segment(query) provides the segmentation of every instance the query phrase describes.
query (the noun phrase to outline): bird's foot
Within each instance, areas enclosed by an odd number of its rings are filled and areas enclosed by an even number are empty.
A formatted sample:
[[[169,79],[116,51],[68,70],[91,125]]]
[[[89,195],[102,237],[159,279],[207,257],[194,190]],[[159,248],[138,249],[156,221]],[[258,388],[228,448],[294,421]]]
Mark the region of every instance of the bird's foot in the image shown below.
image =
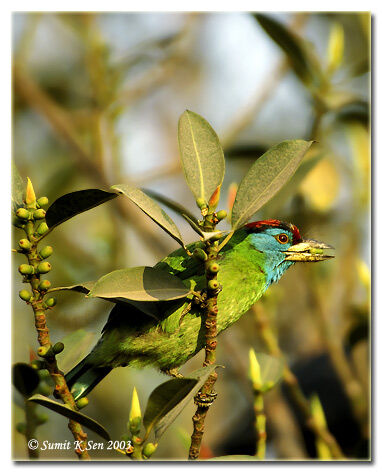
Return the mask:
[[[209,408],[213,403],[217,396],[217,392],[213,391],[209,393],[204,393],[198,392],[196,396],[194,398],[194,403],[199,407],[205,408]]]
[[[167,375],[171,376],[175,378],[184,378],[184,376],[180,373],[178,372],[177,368],[172,368],[170,369],[161,369],[162,372]]]
[[[192,292],[193,296],[192,303],[198,306],[200,306],[201,309],[205,309],[206,307],[207,293],[204,289],[200,291],[194,291]]]

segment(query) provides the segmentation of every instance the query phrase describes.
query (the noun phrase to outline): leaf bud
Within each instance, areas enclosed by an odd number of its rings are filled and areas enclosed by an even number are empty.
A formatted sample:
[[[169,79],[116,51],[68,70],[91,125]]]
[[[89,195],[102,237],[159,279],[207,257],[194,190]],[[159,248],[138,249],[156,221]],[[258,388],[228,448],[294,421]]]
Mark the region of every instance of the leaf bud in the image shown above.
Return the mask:
[[[208,203],[208,205],[209,209],[213,211],[217,208],[219,201],[220,197],[220,193],[221,185],[219,185],[213,193]]]
[[[207,271],[214,274],[218,272],[220,268],[219,264],[217,262],[213,261],[212,261],[208,264],[207,269]]]
[[[42,236],[42,235],[46,233],[49,229],[48,225],[44,222],[42,222],[38,227],[36,231],[38,235]]]
[[[21,249],[26,251],[30,249],[31,245],[30,241],[28,239],[24,238],[20,240],[18,244]]]
[[[150,442],[148,443],[146,443],[143,449],[142,453],[144,458],[147,459],[151,457],[156,450],[157,449],[157,445]]]
[[[56,304],[56,299],[52,297],[50,298],[49,298],[45,301],[45,305],[49,308],[51,308],[55,306]]]
[[[48,198],[44,196],[45,197],[40,197],[37,201],[37,205],[41,208],[45,207],[47,206],[49,202]]]
[[[82,409],[88,405],[89,403],[89,401],[87,397],[83,397],[78,400],[77,399],[76,405],[78,409]]]
[[[257,359],[255,352],[253,348],[251,348],[249,352],[249,376],[252,382],[254,389],[258,390],[262,387],[262,383],[260,366]]]
[[[36,202],[36,198],[33,186],[31,181],[28,176],[27,178],[26,197],[25,201],[27,205],[32,205]]]
[[[52,268],[50,263],[48,262],[42,262],[38,265],[37,269],[38,273],[43,274],[48,273],[51,269]]]
[[[31,275],[34,273],[34,269],[33,266],[26,264],[21,264],[18,269],[21,274],[24,275]]]
[[[51,256],[53,252],[53,248],[50,246],[45,246],[39,251],[39,255],[41,259],[45,259]]]
[[[26,220],[29,218],[30,214],[30,213],[27,209],[23,208],[18,208],[20,209],[17,209],[16,213],[15,213],[17,217],[21,219]]]
[[[208,284],[208,288],[211,290],[217,290],[219,287],[219,283],[218,281],[214,279],[215,280],[209,280]]]
[[[140,406],[139,399],[136,388],[134,387],[132,396],[131,407],[129,417],[129,424],[128,426],[132,434],[136,434],[139,432],[141,419],[142,413],[141,415],[141,410]]]
[[[59,342],[55,343],[52,349],[53,349],[54,354],[58,354],[61,353],[64,349],[64,344],[62,342]]]
[[[40,291],[44,291],[48,290],[51,286],[51,282],[48,280],[42,280],[39,284],[38,288]]]
[[[201,248],[196,248],[193,252],[193,257],[202,261],[206,261],[208,257],[204,250],[200,249]]]
[[[16,430],[21,434],[25,435],[26,433],[26,424],[24,423],[18,423],[16,426]]]
[[[38,209],[34,211],[33,216],[35,220],[44,219],[46,214],[45,210],[41,209]]]
[[[27,290],[24,289],[19,292],[19,296],[23,301],[28,302],[29,302],[32,297],[32,293]]]
[[[129,427],[131,434],[138,434],[140,430],[141,424],[141,417],[136,417],[130,420],[129,421]]]
[[[225,210],[221,210],[217,212],[216,216],[219,221],[220,221],[226,218],[227,216],[227,212]]]
[[[202,198],[198,198],[196,201],[197,206],[201,209],[203,209],[207,207],[206,201]]]

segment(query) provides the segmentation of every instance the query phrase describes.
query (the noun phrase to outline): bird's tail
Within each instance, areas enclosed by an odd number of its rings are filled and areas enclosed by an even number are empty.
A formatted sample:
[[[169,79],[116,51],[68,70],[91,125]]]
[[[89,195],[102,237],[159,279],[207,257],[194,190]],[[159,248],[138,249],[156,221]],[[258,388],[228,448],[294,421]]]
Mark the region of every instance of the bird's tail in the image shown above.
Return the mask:
[[[99,367],[95,366],[88,360],[89,356],[87,356],[69,372],[65,376],[67,384],[72,393],[74,398],[76,401],[82,397],[87,395],[112,369],[111,367]]]

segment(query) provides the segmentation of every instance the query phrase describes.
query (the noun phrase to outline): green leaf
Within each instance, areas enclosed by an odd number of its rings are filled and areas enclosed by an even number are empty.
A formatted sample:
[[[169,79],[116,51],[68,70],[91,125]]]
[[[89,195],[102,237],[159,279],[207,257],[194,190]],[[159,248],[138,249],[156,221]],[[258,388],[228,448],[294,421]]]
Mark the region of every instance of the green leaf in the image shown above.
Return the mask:
[[[36,394],[31,397],[27,400],[39,404],[65,417],[75,421],[86,427],[96,433],[107,441],[111,440],[109,433],[106,430],[101,424],[89,417],[78,411],[73,410],[64,404],[54,401],[40,394]]]
[[[190,212],[186,208],[174,201],[166,197],[151,190],[147,189],[142,190],[148,195],[166,206],[174,211],[187,220],[192,220],[196,224],[198,224],[198,219]]]
[[[37,387],[40,381],[39,377],[36,370],[32,368],[29,364],[23,363],[15,363],[12,368],[12,380],[13,384],[20,393],[25,396],[30,396]]]
[[[256,353],[257,360],[259,364],[260,368],[262,384],[261,391],[265,392],[269,390],[275,386],[280,380],[283,374],[284,364],[283,359],[263,353]]]
[[[186,297],[190,292],[179,278],[165,271],[149,267],[138,267],[116,270],[100,278],[88,295],[90,297],[122,299],[141,301],[175,300]]]
[[[14,211],[18,209],[19,207],[23,206],[23,200],[24,198],[26,185],[21,177],[17,168],[13,160],[11,162],[11,177],[12,179],[11,184],[12,206]]]
[[[77,364],[88,352],[94,341],[95,335],[96,334],[88,332],[83,329],[79,329],[71,333],[63,338],[62,341],[65,347],[64,351],[60,355],[59,362],[60,368],[63,372],[67,372]]]
[[[315,156],[310,158],[306,160],[304,159],[298,168],[293,178],[286,183],[282,188],[262,209],[264,213],[269,215],[277,213],[293,195],[297,192],[300,185],[308,174],[325,155],[325,152],[321,152]]]
[[[113,185],[112,188],[128,197],[133,202],[147,215],[182,246],[184,246],[181,235],[177,227],[173,221],[159,205],[141,190],[127,184]]]
[[[70,286],[55,287],[52,289],[48,291],[50,292],[59,291],[63,291],[67,290],[82,293],[86,295],[90,292],[96,283],[96,281],[88,281],[90,282],[86,282],[77,284]]]
[[[200,198],[208,202],[214,192],[222,183],[224,177],[225,165],[223,150],[216,133],[208,122],[199,115],[193,112],[187,110],[180,116],[178,127],[178,139],[182,165],[187,183],[193,194],[196,200]]]
[[[231,225],[234,230],[244,225],[253,214],[257,211],[276,194],[291,177],[295,172],[306,152],[310,147],[313,141],[295,140],[288,140],[276,145],[271,148],[255,162],[241,182],[238,189],[232,210]]]
[[[212,372],[216,369],[216,365],[204,367],[193,372],[186,378],[179,378],[170,380],[158,386],[150,395],[144,415],[143,422],[146,429],[146,438],[150,432],[154,427],[156,442],[162,436],[166,429],[170,426],[186,405],[195,395],[199,390]]]
[[[276,44],[284,51],[290,62],[291,66],[298,77],[306,84],[314,82],[318,85],[322,81],[323,75],[318,59],[314,53],[311,45],[308,46],[303,40],[281,23],[268,16],[261,14],[254,14],[255,19]]]
[[[97,189],[88,189],[70,193],[58,198],[48,209],[46,213],[46,222],[50,230],[51,229],[80,213],[87,211],[104,203],[118,196],[117,193],[108,192]]]

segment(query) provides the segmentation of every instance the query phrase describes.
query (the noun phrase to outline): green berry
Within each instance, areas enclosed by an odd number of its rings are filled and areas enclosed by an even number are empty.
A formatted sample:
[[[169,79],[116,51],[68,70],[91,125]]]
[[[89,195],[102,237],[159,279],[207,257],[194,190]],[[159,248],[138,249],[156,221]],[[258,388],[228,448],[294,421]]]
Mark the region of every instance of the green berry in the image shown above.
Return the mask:
[[[88,398],[86,397],[81,397],[76,403],[77,408],[80,409],[81,409],[87,406],[89,402]]]
[[[29,302],[32,297],[32,295],[29,291],[24,289],[19,292],[19,296],[23,301],[28,302]]]
[[[36,370],[44,369],[45,368],[45,364],[44,361],[38,360],[39,359],[34,359],[31,363],[31,367]]]
[[[50,350],[51,352],[51,347],[50,345],[46,345],[44,346],[40,346],[37,351],[37,354],[41,357],[46,357],[49,352]]]
[[[45,207],[48,205],[49,201],[47,197],[41,197],[37,200],[37,204],[40,208]]]
[[[21,239],[18,244],[21,249],[26,251],[30,249],[31,248],[31,244],[29,240],[25,238],[23,239]]]
[[[31,275],[34,273],[34,269],[33,266],[26,264],[21,264],[18,269],[21,274],[24,275]]]
[[[129,428],[131,433],[134,434],[138,434],[140,430],[141,424],[141,417],[136,417],[130,420],[129,421]]]
[[[207,259],[207,255],[202,249],[198,248],[196,248],[193,253],[193,256],[198,259],[202,261],[206,261]]]
[[[50,246],[45,246],[40,250],[39,255],[41,259],[45,259],[51,256],[53,252],[53,248]]]
[[[154,444],[150,442],[148,444],[147,442],[143,449],[142,453],[145,459],[146,458],[150,458],[157,448],[157,445]]]
[[[27,209],[23,208],[19,208],[16,212],[16,216],[21,219],[25,220],[29,219],[30,215],[30,213]]]
[[[51,269],[51,264],[48,262],[42,262],[38,265],[37,269],[40,274],[44,274],[49,272]]]
[[[38,226],[37,230],[36,230],[38,235],[42,235],[46,233],[49,229],[47,224],[44,222],[43,222]]]
[[[58,342],[53,346],[52,350],[53,349],[54,354],[58,354],[62,352],[64,349],[64,344],[62,342]]]
[[[18,423],[16,426],[16,430],[21,434],[25,435],[26,433],[26,424],[24,423]]]
[[[52,390],[50,386],[45,382],[40,382],[38,389],[38,393],[39,393],[45,396],[49,396],[50,395]]]
[[[202,198],[198,198],[196,201],[197,206],[201,209],[206,208],[207,206],[206,201]]]
[[[37,209],[39,210],[34,211],[33,216],[35,220],[44,219],[46,214],[45,210],[41,209]]]
[[[39,284],[38,288],[40,291],[44,291],[48,290],[51,286],[51,282],[48,280],[42,280]]]
[[[225,219],[227,216],[227,212],[224,210],[219,210],[221,211],[217,212],[216,217],[217,217],[219,221]]]
[[[38,425],[41,425],[45,423],[49,420],[49,416],[46,414],[39,414],[36,419]]]
[[[52,297],[53,298],[50,298],[45,301],[45,305],[50,308],[55,306],[56,304],[56,299]]]
[[[207,265],[207,271],[214,274],[218,272],[220,268],[218,263],[213,261]]]
[[[41,379],[45,379],[49,377],[50,377],[49,371],[48,370],[44,368],[45,369],[40,369],[38,372],[39,378]]]
[[[210,280],[208,283],[208,288],[211,290],[217,290],[219,288],[219,284],[217,280]]]

